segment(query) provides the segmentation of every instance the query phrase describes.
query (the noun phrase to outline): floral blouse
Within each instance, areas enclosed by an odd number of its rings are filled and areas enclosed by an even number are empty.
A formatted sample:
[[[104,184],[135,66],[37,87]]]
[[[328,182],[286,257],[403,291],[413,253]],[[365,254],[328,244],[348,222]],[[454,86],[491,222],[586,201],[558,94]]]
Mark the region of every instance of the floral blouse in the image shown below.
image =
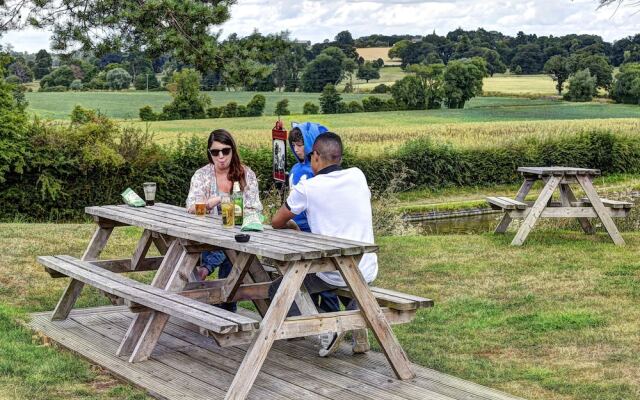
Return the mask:
[[[195,172],[191,179],[190,190],[186,202],[187,209],[193,206],[197,195],[203,195],[205,200],[218,195],[216,180],[215,169],[213,164],[207,164]],[[248,166],[244,165],[246,185],[243,194],[244,208],[245,212],[254,212],[261,213],[263,208],[259,198],[259,193],[258,182],[255,174]],[[217,214],[217,207],[214,207],[210,212]]]

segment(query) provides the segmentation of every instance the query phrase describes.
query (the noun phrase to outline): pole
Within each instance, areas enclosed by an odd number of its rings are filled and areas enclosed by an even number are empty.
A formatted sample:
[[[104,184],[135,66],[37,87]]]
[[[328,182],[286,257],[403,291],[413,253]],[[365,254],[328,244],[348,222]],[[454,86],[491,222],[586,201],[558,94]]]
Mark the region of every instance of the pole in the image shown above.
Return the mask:
[[[148,86],[148,75],[150,74],[146,73],[145,76],[146,74],[146,89],[147,93],[149,91]]]

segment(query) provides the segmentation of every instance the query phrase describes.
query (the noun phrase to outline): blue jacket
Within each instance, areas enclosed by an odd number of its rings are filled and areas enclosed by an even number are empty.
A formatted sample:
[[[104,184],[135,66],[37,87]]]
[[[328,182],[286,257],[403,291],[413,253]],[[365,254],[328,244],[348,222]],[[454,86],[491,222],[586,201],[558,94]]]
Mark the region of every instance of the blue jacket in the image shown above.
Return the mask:
[[[296,127],[300,129],[302,133],[304,142],[304,149],[305,157],[302,161],[296,157],[298,161],[291,169],[289,176],[289,181],[290,187],[292,187],[302,180],[312,178],[314,175],[309,160],[307,160],[307,156],[312,150],[315,140],[320,134],[329,131],[325,126],[311,122],[306,122],[304,123],[293,123],[291,127]],[[295,217],[294,220],[302,231],[310,232],[305,211]],[[295,151],[292,145],[290,145],[293,154],[295,155]]]

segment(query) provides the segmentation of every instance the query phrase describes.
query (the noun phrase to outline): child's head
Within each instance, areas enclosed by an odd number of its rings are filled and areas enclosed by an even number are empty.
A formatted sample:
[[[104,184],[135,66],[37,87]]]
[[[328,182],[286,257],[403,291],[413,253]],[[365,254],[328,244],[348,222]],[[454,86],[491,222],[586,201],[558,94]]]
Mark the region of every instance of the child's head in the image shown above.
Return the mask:
[[[298,159],[303,161],[305,158],[304,144],[304,140],[302,132],[298,127],[293,127],[289,133],[288,139],[291,146],[294,150],[294,152]]]

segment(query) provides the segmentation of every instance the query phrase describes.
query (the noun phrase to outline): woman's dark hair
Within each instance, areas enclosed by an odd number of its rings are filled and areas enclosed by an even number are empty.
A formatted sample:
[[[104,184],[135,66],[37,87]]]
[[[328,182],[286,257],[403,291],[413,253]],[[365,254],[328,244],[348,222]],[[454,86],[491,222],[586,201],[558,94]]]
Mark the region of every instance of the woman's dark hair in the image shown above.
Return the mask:
[[[240,159],[235,141],[230,133],[223,129],[216,129],[210,133],[207,146],[207,156],[210,163],[213,163],[213,158],[209,150],[214,142],[222,143],[230,146],[232,150],[232,156],[227,177],[231,182],[239,182],[240,184],[241,190],[244,190],[246,185],[245,172],[244,167],[241,162]]]
[[[289,134],[288,139],[290,145],[293,146],[295,142],[300,142],[304,143],[304,140],[303,135],[299,127],[295,127],[290,130]]]

